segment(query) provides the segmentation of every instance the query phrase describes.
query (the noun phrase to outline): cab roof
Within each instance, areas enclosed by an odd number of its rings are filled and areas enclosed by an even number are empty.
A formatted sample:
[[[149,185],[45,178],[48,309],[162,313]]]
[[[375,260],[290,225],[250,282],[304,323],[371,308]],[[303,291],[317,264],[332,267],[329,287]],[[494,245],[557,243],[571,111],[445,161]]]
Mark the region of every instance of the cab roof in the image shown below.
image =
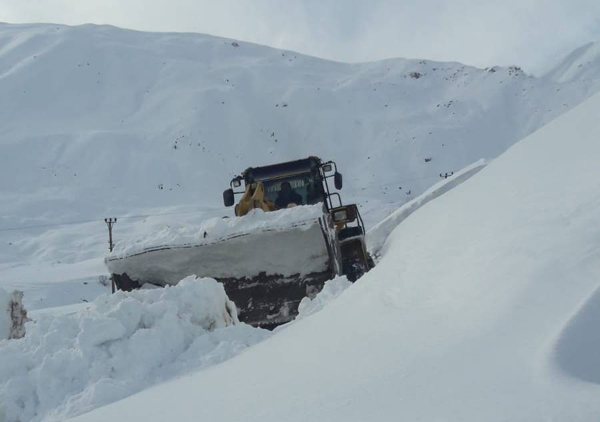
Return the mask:
[[[247,183],[251,183],[257,180],[267,180],[273,178],[278,178],[300,173],[310,172],[314,169],[318,168],[321,164],[321,159],[315,156],[311,156],[307,158],[265,166],[247,168],[242,174],[243,177]]]

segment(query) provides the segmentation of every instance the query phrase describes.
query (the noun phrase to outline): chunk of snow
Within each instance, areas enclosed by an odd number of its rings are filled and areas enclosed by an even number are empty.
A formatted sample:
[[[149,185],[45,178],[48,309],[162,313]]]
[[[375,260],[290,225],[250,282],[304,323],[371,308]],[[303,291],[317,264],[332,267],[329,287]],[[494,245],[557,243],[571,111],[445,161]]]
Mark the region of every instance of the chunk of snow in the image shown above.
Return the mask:
[[[239,323],[234,305],[227,297],[221,284],[211,279],[197,279],[189,276],[175,287],[102,295],[86,309],[72,314],[51,316],[27,324],[28,334],[21,340],[0,342],[0,395],[4,408],[0,410],[0,420],[9,422],[18,421],[62,420],[66,418],[123,398],[153,384],[196,369],[205,367],[227,359],[266,337],[268,332]],[[6,302],[7,295],[0,289],[0,299]]]
[[[312,299],[308,297],[303,298],[298,307],[298,315],[295,320],[296,321],[307,317],[321,310],[335,299],[352,284],[345,276],[341,276],[328,281],[324,285],[323,289]]]

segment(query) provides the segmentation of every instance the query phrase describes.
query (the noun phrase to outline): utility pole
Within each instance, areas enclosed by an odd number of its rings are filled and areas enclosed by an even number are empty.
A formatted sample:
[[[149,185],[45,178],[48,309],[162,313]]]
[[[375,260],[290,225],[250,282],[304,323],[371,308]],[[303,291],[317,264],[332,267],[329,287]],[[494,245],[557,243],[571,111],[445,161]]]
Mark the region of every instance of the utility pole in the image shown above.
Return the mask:
[[[109,251],[112,252],[114,247],[113,241],[112,232],[113,225],[117,223],[117,218],[105,218],[104,220],[108,227],[109,235]],[[111,285],[112,293],[115,293],[116,289],[114,280],[111,274]]]
[[[112,252],[114,247],[113,241],[112,238],[112,231],[113,225],[117,223],[117,218],[105,218],[104,220],[108,227],[109,233],[109,251]]]

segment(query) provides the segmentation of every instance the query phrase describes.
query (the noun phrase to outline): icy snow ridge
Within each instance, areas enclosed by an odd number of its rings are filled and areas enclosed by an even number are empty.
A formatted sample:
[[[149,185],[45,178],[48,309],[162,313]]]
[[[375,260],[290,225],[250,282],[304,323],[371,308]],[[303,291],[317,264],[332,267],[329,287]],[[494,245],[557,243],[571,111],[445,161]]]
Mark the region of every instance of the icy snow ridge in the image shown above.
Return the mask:
[[[24,339],[0,342],[0,419],[4,421],[58,421],[123,398],[151,385],[195,369],[203,368],[225,360],[266,337],[269,332],[239,323],[234,305],[227,297],[221,284],[211,279],[198,279],[188,277],[176,286],[164,288],[101,296],[85,310],[67,315],[49,316],[27,325],[28,333]]]

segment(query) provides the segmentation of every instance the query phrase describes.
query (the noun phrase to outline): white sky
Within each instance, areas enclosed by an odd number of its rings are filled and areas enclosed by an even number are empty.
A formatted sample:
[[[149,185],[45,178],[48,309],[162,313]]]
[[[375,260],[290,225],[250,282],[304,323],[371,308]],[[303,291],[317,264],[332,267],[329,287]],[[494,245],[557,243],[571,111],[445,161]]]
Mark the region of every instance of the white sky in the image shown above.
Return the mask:
[[[600,0],[321,0],[0,0],[0,21],[15,23],[26,22],[47,22],[71,24],[102,23],[143,30],[201,32],[269,45],[330,59],[349,62],[364,61],[393,57],[403,57],[453,61],[484,67],[492,65],[519,65],[529,72],[541,74],[572,50],[590,41],[600,41]]]

